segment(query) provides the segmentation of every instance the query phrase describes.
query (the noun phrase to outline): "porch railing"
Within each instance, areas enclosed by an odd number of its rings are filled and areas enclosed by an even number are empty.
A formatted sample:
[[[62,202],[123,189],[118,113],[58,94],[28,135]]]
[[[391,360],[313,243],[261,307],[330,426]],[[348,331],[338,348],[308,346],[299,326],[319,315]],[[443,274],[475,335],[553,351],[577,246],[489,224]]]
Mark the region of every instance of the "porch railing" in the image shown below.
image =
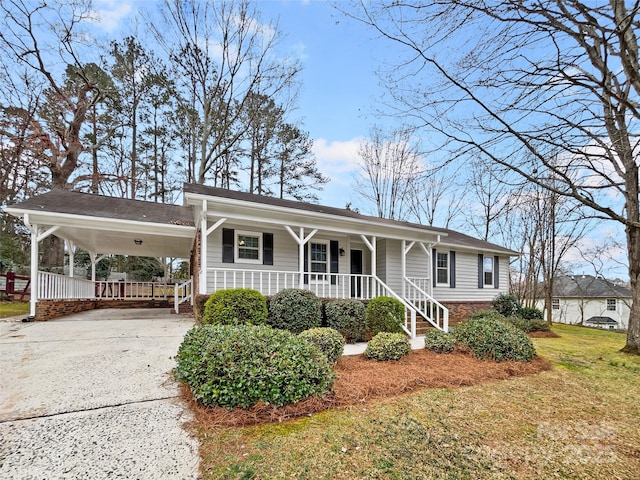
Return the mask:
[[[65,276],[48,272],[39,271],[37,285],[37,298],[43,300],[78,299],[90,299],[95,298],[95,289],[94,282],[79,278]]]
[[[161,283],[151,282],[110,281],[95,281],[95,298],[102,299],[111,299],[115,300],[126,299],[167,299],[174,296],[174,285]]]
[[[193,305],[193,283],[192,278],[180,284],[175,284],[174,293],[174,312],[179,313],[179,305],[189,300],[191,305]]]
[[[403,328],[413,339],[416,335],[416,323],[417,309],[395,292],[377,277],[370,275],[342,274],[322,274],[304,272],[303,288],[314,292],[318,297],[343,299],[352,298],[367,300],[380,296],[389,296],[397,299],[405,306],[406,314]],[[300,272],[284,271],[244,270],[211,268],[207,270],[208,286],[207,290],[214,292],[220,290],[232,288],[248,288],[258,290],[264,295],[273,295],[284,288],[300,288]]]
[[[300,288],[300,273],[291,271],[241,270],[235,269],[211,268],[207,270],[208,284],[208,290],[215,291],[232,288],[248,288],[258,290],[264,295],[273,295],[281,290],[288,288]],[[304,273],[304,281],[303,288],[312,291],[319,297],[334,298],[350,298],[369,299],[380,295],[379,291],[380,287],[372,275]]]
[[[411,278],[405,277],[403,284],[403,297],[408,302],[417,310],[418,314],[435,327],[446,332],[448,331],[448,309],[428,294],[423,287],[425,287],[425,282],[430,281],[427,279]]]

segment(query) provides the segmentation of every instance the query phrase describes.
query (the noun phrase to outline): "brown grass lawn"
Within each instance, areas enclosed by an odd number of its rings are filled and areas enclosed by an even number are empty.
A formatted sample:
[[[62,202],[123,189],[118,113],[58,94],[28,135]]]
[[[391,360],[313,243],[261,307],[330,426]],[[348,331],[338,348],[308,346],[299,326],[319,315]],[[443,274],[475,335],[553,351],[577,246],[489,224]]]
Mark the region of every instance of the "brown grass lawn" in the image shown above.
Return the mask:
[[[400,362],[376,362],[357,357],[339,359],[333,393],[323,399],[311,399],[280,409],[263,405],[246,410],[209,409],[191,402],[195,415],[191,426],[201,440],[201,474],[206,479],[400,479],[559,478],[638,479],[640,470],[640,359],[616,352],[625,344],[623,335],[577,327],[555,326],[559,338],[538,338],[533,341],[542,357],[529,364],[477,361],[467,354],[440,355],[418,350]],[[191,397],[185,388],[185,398]]]

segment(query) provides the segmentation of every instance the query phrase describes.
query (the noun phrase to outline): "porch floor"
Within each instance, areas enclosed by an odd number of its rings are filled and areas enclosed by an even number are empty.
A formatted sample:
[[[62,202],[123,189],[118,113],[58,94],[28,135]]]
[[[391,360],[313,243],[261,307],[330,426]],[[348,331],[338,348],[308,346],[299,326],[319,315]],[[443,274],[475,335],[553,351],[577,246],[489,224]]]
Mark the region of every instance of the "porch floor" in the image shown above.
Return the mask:
[[[367,346],[367,342],[360,342],[362,343],[349,344],[345,345],[343,356],[355,355],[363,354]],[[410,340],[412,350],[424,349],[424,335],[422,335]]]

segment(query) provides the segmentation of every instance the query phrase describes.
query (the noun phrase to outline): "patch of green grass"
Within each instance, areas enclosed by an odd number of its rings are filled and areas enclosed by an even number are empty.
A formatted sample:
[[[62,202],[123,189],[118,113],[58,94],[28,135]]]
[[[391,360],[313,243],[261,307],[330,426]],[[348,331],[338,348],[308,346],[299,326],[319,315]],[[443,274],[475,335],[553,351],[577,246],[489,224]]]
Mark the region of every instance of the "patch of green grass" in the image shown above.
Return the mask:
[[[637,427],[640,414],[640,357],[618,353],[625,343],[624,335],[572,326],[559,325],[552,329],[561,337],[533,339],[538,353],[552,361],[554,369],[536,375],[452,390],[424,389],[409,395],[363,404],[346,409],[329,411],[291,422],[244,428],[218,428],[200,433],[203,477],[209,479],[398,479],[526,479],[587,478],[591,479],[636,478],[640,467],[640,431]]]
[[[0,318],[6,318],[14,316],[23,315],[28,314],[30,306],[28,302],[6,301],[0,301]]]

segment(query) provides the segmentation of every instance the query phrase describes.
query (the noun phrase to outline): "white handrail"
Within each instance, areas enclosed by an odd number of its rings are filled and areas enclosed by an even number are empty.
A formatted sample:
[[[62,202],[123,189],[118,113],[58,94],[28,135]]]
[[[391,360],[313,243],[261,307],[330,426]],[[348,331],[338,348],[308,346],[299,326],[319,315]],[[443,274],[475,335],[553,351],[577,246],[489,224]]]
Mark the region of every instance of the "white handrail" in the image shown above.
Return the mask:
[[[79,278],[66,276],[47,272],[39,271],[37,277],[37,298],[40,300],[80,299],[91,299],[95,298],[95,291],[93,282]]]
[[[407,319],[405,314],[405,323],[402,327],[408,335],[409,334],[412,339],[416,338],[416,317],[417,312],[415,307],[409,303],[404,299],[398,295],[389,287],[376,276],[375,279],[378,286],[378,296],[382,296],[380,293],[381,290],[385,292],[385,296],[388,296],[394,298],[402,303],[405,307],[405,311],[409,313],[410,319],[410,326],[407,326]]]
[[[403,296],[408,302],[410,302],[421,316],[435,327],[446,332],[448,331],[448,309],[443,305],[432,297],[416,284],[411,278],[404,277]]]
[[[175,284],[174,293],[174,309],[175,313],[179,313],[179,305],[183,303],[187,300],[190,300],[191,305],[193,305],[193,293],[192,289],[193,285],[193,280],[192,278],[180,284]]]

